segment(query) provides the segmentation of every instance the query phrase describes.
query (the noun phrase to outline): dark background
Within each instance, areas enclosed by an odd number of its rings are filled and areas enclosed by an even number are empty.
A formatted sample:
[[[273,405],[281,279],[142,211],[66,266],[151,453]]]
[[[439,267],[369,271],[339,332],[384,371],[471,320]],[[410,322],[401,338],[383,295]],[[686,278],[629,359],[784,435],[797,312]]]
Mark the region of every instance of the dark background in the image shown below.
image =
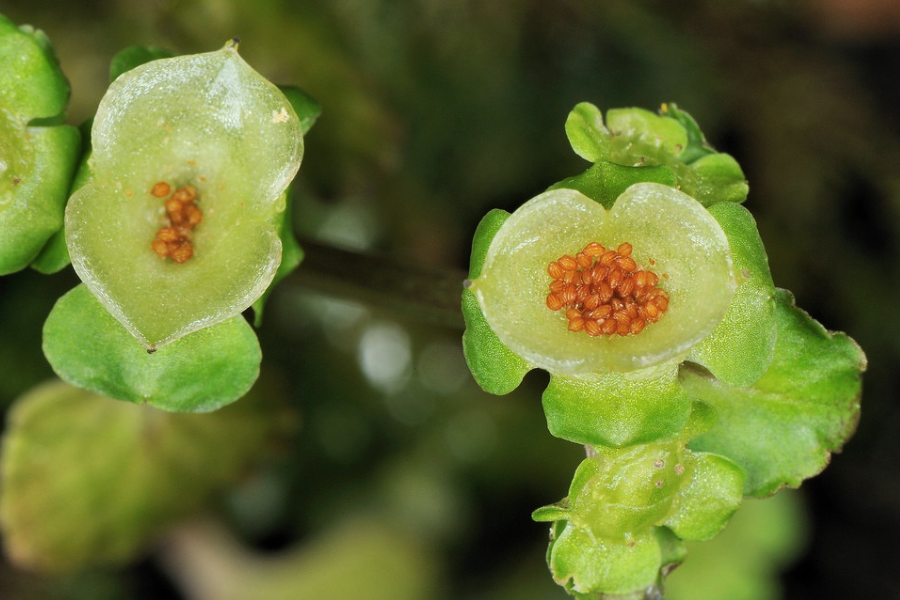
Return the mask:
[[[123,46],[149,43],[184,54],[212,50],[239,35],[243,58],[274,82],[297,84],[321,101],[325,113],[306,139],[306,156],[296,183],[296,230],[307,236],[436,268],[465,269],[474,225],[492,207],[512,209],[551,184],[587,166],[569,150],[563,127],[568,110],[584,99],[605,108],[675,102],[695,117],[714,146],[737,157],[751,185],[747,206],[757,218],[777,286],[794,290],[798,303],[829,328],[847,331],[869,355],[859,433],[823,474],[802,487],[803,524],[782,529],[785,539],[804,533],[802,547],[781,578],[783,598],[900,598],[900,572],[892,552],[900,531],[900,412],[897,400],[900,321],[895,316],[900,278],[897,241],[900,221],[900,3],[889,0],[717,0],[657,1],[429,0],[89,1],[2,0],[0,11],[17,23],[31,23],[49,34],[73,87],[68,121],[76,125],[91,116],[108,82],[108,59]],[[545,375],[531,374],[517,394],[498,398],[481,394],[464,369],[458,331],[310,292],[297,276],[275,291],[261,334],[267,372],[280,381],[303,426],[280,458],[209,506],[246,545],[271,555],[303,544],[345,514],[378,509],[401,520],[429,549],[429,568],[415,571],[438,598],[562,598],[544,567],[545,527],[529,521],[530,510],[563,497],[581,450],[546,433],[538,397]],[[27,271],[0,279],[0,408],[52,374],[40,351],[40,328],[54,301],[78,281],[70,269],[50,278]],[[0,596],[13,599],[188,598],[153,553],[133,566],[51,579],[0,566]]]

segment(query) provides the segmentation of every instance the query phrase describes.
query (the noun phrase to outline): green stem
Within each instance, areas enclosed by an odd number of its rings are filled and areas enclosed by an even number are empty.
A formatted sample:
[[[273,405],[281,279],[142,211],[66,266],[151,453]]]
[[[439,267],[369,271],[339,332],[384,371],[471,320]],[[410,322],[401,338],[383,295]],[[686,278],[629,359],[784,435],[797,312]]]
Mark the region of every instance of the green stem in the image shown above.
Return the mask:
[[[343,249],[308,239],[300,239],[305,256],[297,271],[288,277],[288,281],[326,294],[355,300],[397,313],[399,316],[412,318],[443,326],[462,329],[461,294],[466,275],[462,270],[430,268],[404,260]]]

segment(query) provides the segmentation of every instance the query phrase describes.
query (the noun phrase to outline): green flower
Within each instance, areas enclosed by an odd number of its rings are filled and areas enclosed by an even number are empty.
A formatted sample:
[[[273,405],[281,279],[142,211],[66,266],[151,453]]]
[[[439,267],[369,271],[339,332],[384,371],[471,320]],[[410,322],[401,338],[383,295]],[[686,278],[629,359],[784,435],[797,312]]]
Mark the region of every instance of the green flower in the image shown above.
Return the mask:
[[[64,206],[80,149],[79,134],[75,128],[62,124],[69,89],[49,42],[43,32],[24,26],[20,28],[0,15],[0,275],[18,271],[34,261],[52,236],[62,227]]]
[[[679,358],[714,329],[729,307],[736,288],[728,242],[720,226],[701,204],[680,191],[659,184],[645,183],[629,187],[610,210],[577,191],[561,189],[549,191],[525,203],[508,219],[492,240],[479,276],[472,281],[469,290],[475,295],[488,323],[503,343],[531,365],[558,374],[579,376],[608,372],[630,372]],[[574,257],[593,241],[613,250],[626,243],[632,247],[630,265],[618,261],[610,262],[611,272],[600,285],[581,285],[581,275],[602,269],[602,256],[594,256],[587,268],[573,267],[579,290],[594,295],[617,271],[623,275],[605,304],[611,307],[616,298],[627,301],[637,295],[634,289],[624,293],[629,281],[641,280],[641,272],[651,274],[668,296],[667,308],[657,322],[648,323],[640,332],[623,335],[588,335],[586,330],[570,332],[564,310],[548,310],[547,300],[552,280],[547,267],[565,256]],[[620,309],[605,311],[600,324],[616,324]],[[590,301],[574,301],[566,306],[577,307],[588,322]],[[626,314],[618,323],[637,321]]]
[[[542,401],[552,434],[580,444],[620,447],[676,435],[686,424],[695,401],[680,388],[678,377],[679,364],[689,359],[719,370],[715,360],[705,360],[699,349],[710,349],[712,356],[735,355],[734,344],[746,345],[744,336],[720,335],[720,324],[739,320],[728,316],[735,310],[757,310],[740,303],[751,280],[734,267],[744,265],[743,253],[733,254],[733,234],[725,231],[715,213],[677,189],[655,183],[636,183],[619,195],[610,209],[575,190],[561,188],[542,193],[511,214],[492,210],[476,232],[469,282],[462,299],[466,321],[464,348],[473,376],[486,391],[503,394],[517,387],[528,370],[541,367],[552,374]],[[587,298],[599,292],[593,279],[557,310],[552,295],[559,285],[550,273],[569,259],[584,261],[575,268],[575,278],[583,278],[605,260],[601,254],[586,262],[582,250],[598,242],[608,254],[626,248],[630,261],[617,254],[601,283],[616,288],[612,297],[599,296],[604,307],[595,308]],[[649,311],[653,293],[664,297],[659,311]],[[648,278],[655,284],[640,291],[636,282]],[[774,328],[773,320],[762,319],[761,328]],[[746,210],[729,202],[725,212]],[[769,343],[771,335],[762,335],[763,343]],[[768,347],[761,362],[772,354]]]
[[[92,128],[91,180],[72,196],[67,213],[67,242],[75,270],[104,307],[147,349],[156,349],[194,331],[225,321],[250,306],[270,284],[283,257],[279,229],[285,205],[284,191],[297,172],[303,154],[302,125],[286,96],[241,59],[233,42],[216,52],[151,61],[124,73],[113,82],[101,102]]]
[[[598,594],[627,594],[655,585],[666,571],[683,559],[684,551],[681,540],[704,540],[712,538],[722,529],[741,502],[744,471],[727,458],[712,454],[691,452],[684,445],[683,438],[617,450],[607,450],[584,460],[576,470],[567,498],[557,504],[543,507],[533,513],[534,520],[554,522],[548,554],[548,562],[555,580],[575,596],[596,598]]]

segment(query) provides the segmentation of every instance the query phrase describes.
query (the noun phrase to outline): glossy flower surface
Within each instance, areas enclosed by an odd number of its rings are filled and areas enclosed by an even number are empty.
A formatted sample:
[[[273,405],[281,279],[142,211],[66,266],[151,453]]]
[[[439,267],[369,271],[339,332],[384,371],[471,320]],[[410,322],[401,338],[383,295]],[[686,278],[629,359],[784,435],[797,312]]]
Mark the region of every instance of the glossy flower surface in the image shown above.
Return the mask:
[[[217,52],[152,61],[126,72],[113,82],[99,107],[92,131],[92,180],[72,196],[67,213],[67,241],[75,270],[100,302],[148,349],[156,348],[198,329],[224,321],[246,309],[269,285],[282,258],[277,216],[285,209],[283,193],[299,168],[303,150],[300,120],[283,94],[242,60],[233,42]],[[176,243],[190,242],[190,251],[161,252],[159,241],[171,238]],[[173,210],[174,195],[189,189],[192,198]],[[198,213],[189,224],[175,218],[189,210]]]
[[[611,210],[573,189],[550,190],[525,203],[502,224],[490,244],[479,276],[470,285],[488,324],[504,345],[531,365],[556,374],[580,376],[610,372],[630,372],[680,358],[715,328],[727,310],[734,294],[735,282],[728,242],[719,224],[699,202],[673,188],[653,183],[637,183],[626,190],[616,201]],[[669,295],[667,314],[636,334],[595,337],[568,329],[565,315],[547,308],[548,265],[564,256],[572,256],[593,241],[612,249],[626,242],[634,248],[631,255],[639,268],[651,270],[660,276],[659,287]]]

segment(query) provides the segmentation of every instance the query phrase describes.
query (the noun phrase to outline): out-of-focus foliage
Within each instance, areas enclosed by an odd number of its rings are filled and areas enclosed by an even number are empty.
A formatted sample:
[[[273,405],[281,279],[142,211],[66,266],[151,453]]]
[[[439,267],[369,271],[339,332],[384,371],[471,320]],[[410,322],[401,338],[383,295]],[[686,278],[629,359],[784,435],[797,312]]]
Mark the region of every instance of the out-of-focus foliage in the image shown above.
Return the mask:
[[[756,216],[775,278],[816,318],[853,335],[870,357],[864,416],[855,439],[822,476],[805,487],[813,535],[808,553],[784,579],[785,598],[890,597],[900,585],[887,544],[900,533],[898,372],[900,321],[894,318],[893,282],[900,277],[897,240],[900,233],[900,135],[897,31],[886,30],[891,19],[828,19],[828,11],[863,10],[872,3],[755,0],[666,2],[654,0],[475,1],[301,0],[150,2],[6,0],[0,10],[16,23],[32,23],[48,33],[72,86],[69,123],[90,118],[108,83],[108,61],[120,48],[144,42],[180,53],[205,51],[238,34],[244,58],[276,82],[297,84],[322,102],[323,115],[306,139],[307,156],[295,187],[295,224],[302,233],[358,248],[376,249],[421,264],[462,268],[477,220],[494,205],[509,209],[584,166],[570,151],[561,127],[571,107],[586,99],[600,107],[653,105],[672,99],[701,122],[712,145],[737,157],[751,185],[746,205]],[[545,382],[529,374],[521,392],[503,398],[487,397],[468,379],[457,333],[312,294],[294,277],[272,294],[260,334],[267,369],[285,377],[304,426],[282,457],[212,505],[247,545],[264,551],[313,543],[335,522],[363,507],[396,516],[434,551],[440,597],[485,600],[564,598],[547,574],[543,553],[547,528],[529,521],[532,508],[556,500],[581,457],[575,448],[548,435],[537,397]],[[50,279],[27,270],[0,279],[0,406],[52,375],[40,351],[40,329],[55,300],[78,282],[69,269]],[[187,586],[176,587],[156,560],[118,571],[45,579],[4,564],[0,569],[0,596],[14,600],[90,600],[194,597]],[[669,580],[690,579],[687,562]],[[877,37],[858,25],[866,22],[878,24]],[[844,38],[821,23],[843,24]]]

